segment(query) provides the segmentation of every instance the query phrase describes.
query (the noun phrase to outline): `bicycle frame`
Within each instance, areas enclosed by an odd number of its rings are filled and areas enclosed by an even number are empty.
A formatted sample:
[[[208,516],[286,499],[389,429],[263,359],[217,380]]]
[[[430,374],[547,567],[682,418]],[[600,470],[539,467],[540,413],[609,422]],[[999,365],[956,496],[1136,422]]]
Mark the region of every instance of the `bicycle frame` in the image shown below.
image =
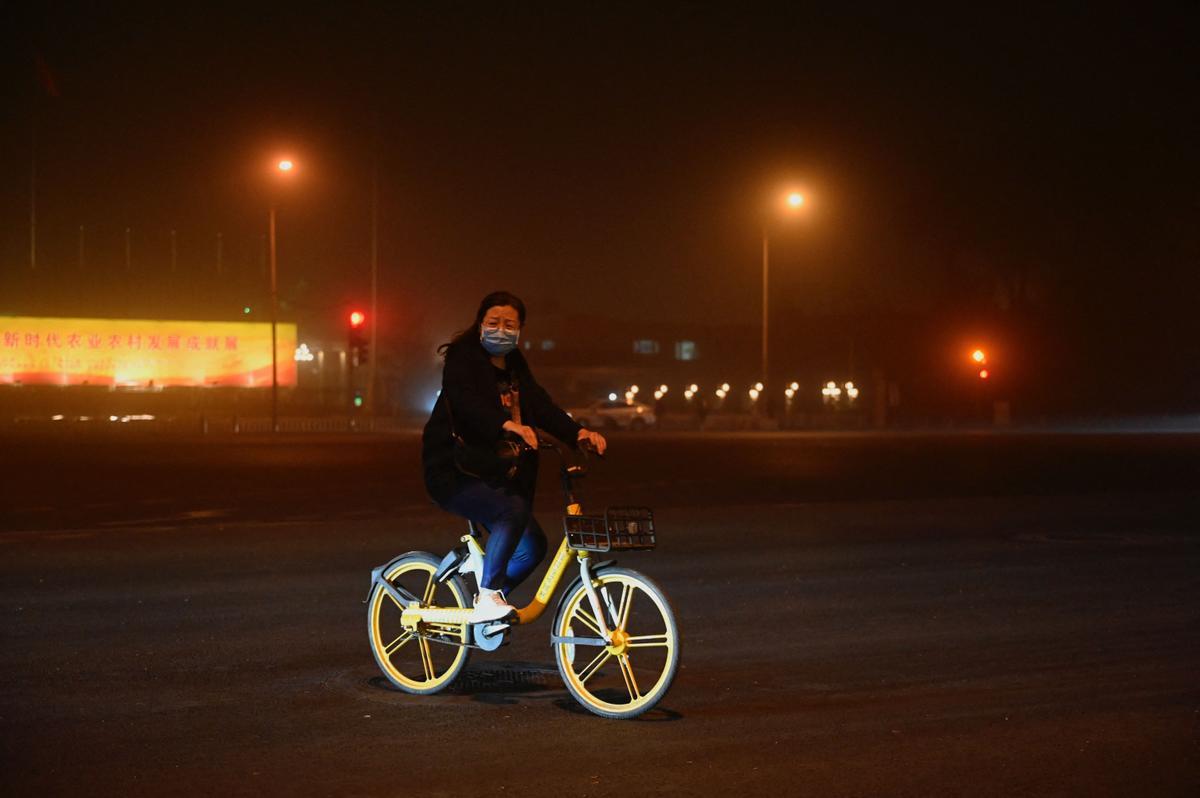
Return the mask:
[[[594,586],[590,568],[590,551],[569,549],[565,533],[532,601],[517,610],[516,624],[531,624],[541,617],[558,587],[573,554],[579,564],[581,576],[593,613],[606,643],[612,636],[597,593]],[[467,608],[420,607],[421,599],[388,583],[382,576],[382,569],[376,580],[403,609],[401,623],[407,627],[415,627],[417,623],[467,623],[472,610]],[[564,458],[560,470],[567,515],[582,515],[582,509],[573,492],[573,478],[586,472],[577,466],[568,466]],[[482,562],[484,551],[473,534],[466,534],[460,540],[468,547],[468,561]],[[552,448],[562,456],[562,452],[557,446],[549,445],[543,448]]]
[[[547,571],[544,576],[533,599],[525,606],[517,609],[516,624],[531,624],[541,617],[561,582],[573,554],[579,564],[581,577],[595,618],[606,642],[611,635],[599,596],[592,583],[589,552],[569,549],[565,535]],[[404,595],[396,588],[380,577],[379,582],[400,606],[405,608],[402,612],[401,623],[406,626],[415,627],[417,623],[467,623],[472,610],[468,608],[420,607],[420,599],[411,594]],[[464,535],[462,540],[473,552],[482,556],[482,549],[472,535]]]

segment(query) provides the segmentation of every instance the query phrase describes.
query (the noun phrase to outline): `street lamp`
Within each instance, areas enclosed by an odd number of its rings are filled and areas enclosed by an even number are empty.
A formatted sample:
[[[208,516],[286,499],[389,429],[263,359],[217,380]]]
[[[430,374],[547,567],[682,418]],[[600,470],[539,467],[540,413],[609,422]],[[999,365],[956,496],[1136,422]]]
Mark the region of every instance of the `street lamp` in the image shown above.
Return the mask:
[[[763,381],[770,383],[769,372],[768,331],[769,327],[768,298],[769,253],[768,216],[762,223],[762,318],[762,354],[761,375]],[[805,196],[801,193],[793,191],[786,196],[785,206],[788,211],[795,212],[805,203]]]
[[[271,411],[273,432],[279,432],[278,413],[277,333],[278,311],[277,291],[276,220],[277,211],[276,192],[272,191],[269,214],[269,257],[270,279],[271,321],[271,372],[272,376]],[[276,168],[276,176],[288,176],[295,170],[294,161],[285,158],[278,161]]]

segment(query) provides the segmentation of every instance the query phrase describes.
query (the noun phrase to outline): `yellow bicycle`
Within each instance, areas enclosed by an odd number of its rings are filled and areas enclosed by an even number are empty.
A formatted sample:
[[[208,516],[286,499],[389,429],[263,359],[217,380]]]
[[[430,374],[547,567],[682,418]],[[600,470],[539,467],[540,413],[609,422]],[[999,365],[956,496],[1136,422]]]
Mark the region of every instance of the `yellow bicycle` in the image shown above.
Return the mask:
[[[608,561],[593,563],[593,553],[654,549],[656,535],[652,510],[642,507],[611,507],[602,515],[584,515],[575,495],[574,481],[586,475],[586,465],[569,463],[560,447],[543,438],[541,449],[554,449],[560,456],[560,476],[565,499],[564,536],[532,602],[504,619],[479,624],[469,622],[472,605],[465,578],[472,577],[477,585],[482,574],[483,550],[476,525],[469,522],[461,545],[440,559],[428,552],[408,552],[373,570],[367,602],[369,640],[376,662],[392,684],[405,692],[421,695],[435,694],[451,685],[464,668],[472,650],[495,651],[517,626],[530,624],[544,613],[573,558],[580,570],[558,599],[550,638],[560,674],[570,694],[589,711],[606,718],[633,718],[655,706],[668,691],[679,665],[680,643],[674,615],[663,591],[646,576]]]

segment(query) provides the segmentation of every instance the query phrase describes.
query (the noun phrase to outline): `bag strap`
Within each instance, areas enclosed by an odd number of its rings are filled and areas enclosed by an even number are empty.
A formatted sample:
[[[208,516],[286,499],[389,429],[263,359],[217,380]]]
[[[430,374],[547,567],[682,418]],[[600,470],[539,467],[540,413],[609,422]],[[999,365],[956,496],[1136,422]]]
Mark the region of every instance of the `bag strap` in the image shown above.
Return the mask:
[[[450,430],[452,439],[465,446],[465,442],[457,432],[450,401],[447,392],[443,389],[441,397],[445,404],[447,410],[447,414],[450,422]]]

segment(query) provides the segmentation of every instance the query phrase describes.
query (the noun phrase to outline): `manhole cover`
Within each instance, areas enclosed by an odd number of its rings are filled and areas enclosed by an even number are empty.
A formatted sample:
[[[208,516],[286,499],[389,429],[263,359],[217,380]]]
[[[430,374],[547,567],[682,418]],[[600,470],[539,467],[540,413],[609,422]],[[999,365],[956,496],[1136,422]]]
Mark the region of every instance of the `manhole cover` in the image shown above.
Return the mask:
[[[515,662],[509,663],[493,663],[468,665],[452,685],[445,689],[440,695],[526,694],[563,687],[556,668],[540,663]],[[380,697],[405,694],[377,672],[367,678],[363,687],[371,694]]]
[[[449,690],[455,693],[514,692],[531,692],[548,689],[561,684],[558,672],[555,668],[536,663],[490,663],[486,665],[468,666]]]
[[[1060,531],[1041,533],[1024,533],[1016,535],[1013,539],[1021,542],[1044,543],[1097,544],[1111,544],[1125,542],[1125,537],[1108,533],[1095,533]]]

